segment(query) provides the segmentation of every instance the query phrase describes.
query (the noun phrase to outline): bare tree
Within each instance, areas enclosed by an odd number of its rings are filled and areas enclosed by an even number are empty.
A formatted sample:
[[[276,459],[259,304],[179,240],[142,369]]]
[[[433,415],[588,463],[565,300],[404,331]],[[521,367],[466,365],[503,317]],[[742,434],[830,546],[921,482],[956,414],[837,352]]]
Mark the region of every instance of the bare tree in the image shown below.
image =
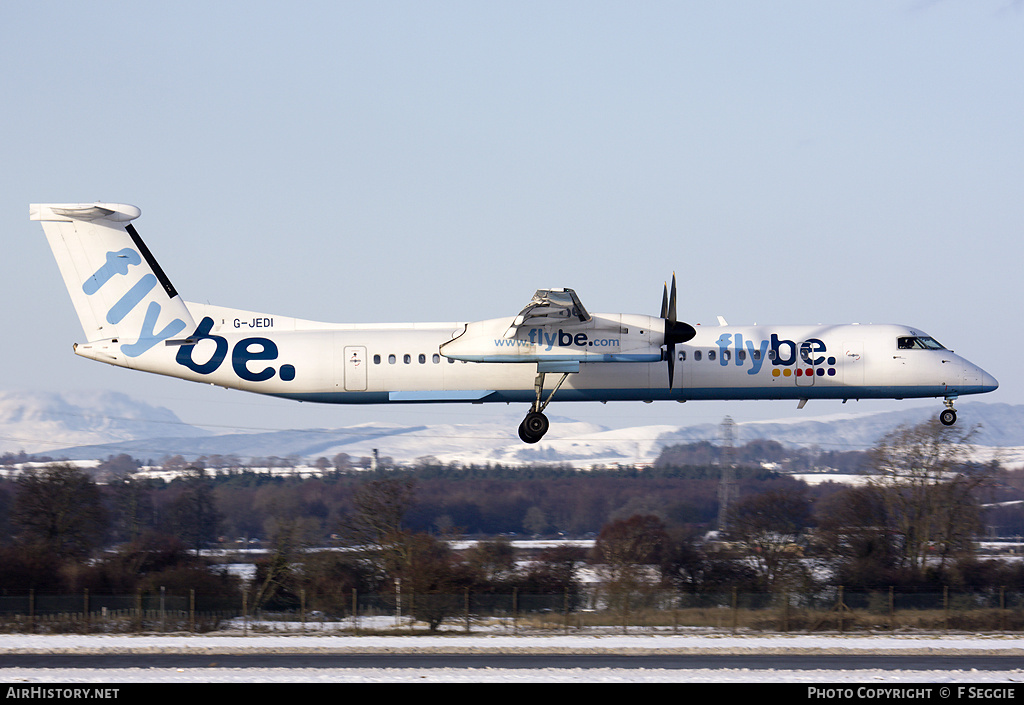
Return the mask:
[[[405,515],[413,505],[415,482],[410,478],[387,478],[367,482],[357,487],[352,499],[354,510],[343,522],[342,530],[349,542],[364,550],[366,557],[375,564],[381,577],[399,573],[409,562],[408,532],[403,523]]]
[[[222,518],[216,506],[212,481],[203,468],[192,466],[184,471],[179,481],[183,483],[183,490],[171,505],[168,518],[172,529],[181,539],[193,547],[197,555],[201,548],[215,540]]]
[[[472,580],[470,572],[460,561],[446,542],[424,533],[411,533],[402,540],[406,559],[401,568],[392,575],[396,581],[396,590],[399,580],[402,593],[409,596],[407,604],[411,614],[418,620],[426,622],[430,631],[435,633],[446,619],[462,611],[464,604],[464,590],[470,587]]]
[[[800,560],[802,535],[810,520],[810,503],[804,491],[800,489],[772,490],[743,498],[731,511],[729,519],[730,535],[743,544],[760,573],[767,588],[773,590],[779,587],[806,580],[807,574]]]
[[[978,430],[977,426],[966,430],[942,425],[933,420],[911,427],[901,426],[881,439],[871,453],[873,474],[869,484],[881,491],[888,520],[901,539],[901,558],[903,565],[917,572],[922,571],[929,556],[938,556],[940,568],[945,567],[948,559],[968,546],[979,526],[980,510],[979,494],[992,480],[992,467],[969,462],[973,447],[970,441]]]
[[[842,585],[860,587],[892,584],[898,560],[897,547],[887,514],[885,492],[877,486],[853,486],[843,488],[820,501],[815,507],[816,529],[815,538],[823,556],[831,565],[835,580]]]
[[[578,602],[581,585],[578,579],[579,566],[586,560],[586,549],[574,545],[562,544],[541,551],[534,560],[529,563],[517,580],[524,592],[536,594],[568,594],[574,603]]]
[[[129,475],[108,484],[109,490],[113,497],[113,504],[116,513],[114,522],[119,539],[129,541],[136,541],[151,523],[154,512],[150,488],[147,481]]]
[[[272,516],[267,520],[265,528],[271,544],[271,550],[268,556],[257,563],[257,579],[254,584],[253,607],[258,610],[284,592],[289,592],[295,581],[294,568],[301,560],[306,549],[310,547],[316,528],[314,520],[296,515]]]
[[[671,541],[661,566],[662,578],[682,593],[693,596],[706,604],[720,604],[733,588],[745,592],[755,592],[759,587],[759,577],[749,562],[728,552],[708,551],[695,536],[681,530],[671,531]]]
[[[669,537],[662,521],[653,515],[635,515],[627,519],[614,520],[603,527],[594,545],[592,559],[603,582],[610,604],[619,609],[627,609],[636,597],[643,597],[660,582],[659,568],[669,544]]]
[[[21,474],[16,483],[17,491],[11,515],[11,524],[23,543],[37,545],[59,557],[81,557],[87,555],[101,543],[107,522],[107,515],[102,505],[99,489],[86,473],[69,464],[51,464],[42,469]]]
[[[499,537],[492,540],[481,541],[464,552],[464,561],[467,567],[473,575],[477,583],[493,587],[507,585],[511,580],[515,571],[515,550],[510,540],[506,537]]]

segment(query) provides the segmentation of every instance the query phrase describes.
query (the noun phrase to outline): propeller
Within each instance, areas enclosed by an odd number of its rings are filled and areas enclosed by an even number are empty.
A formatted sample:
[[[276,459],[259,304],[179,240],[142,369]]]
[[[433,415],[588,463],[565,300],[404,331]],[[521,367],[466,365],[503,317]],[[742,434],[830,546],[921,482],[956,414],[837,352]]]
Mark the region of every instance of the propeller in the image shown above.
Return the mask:
[[[665,358],[668,363],[669,390],[673,389],[674,379],[675,346],[688,341],[696,335],[696,331],[691,325],[677,320],[676,315],[676,276],[674,272],[672,276],[671,291],[666,281],[664,288],[661,311],[661,318],[665,320],[665,329],[664,334],[666,351]]]

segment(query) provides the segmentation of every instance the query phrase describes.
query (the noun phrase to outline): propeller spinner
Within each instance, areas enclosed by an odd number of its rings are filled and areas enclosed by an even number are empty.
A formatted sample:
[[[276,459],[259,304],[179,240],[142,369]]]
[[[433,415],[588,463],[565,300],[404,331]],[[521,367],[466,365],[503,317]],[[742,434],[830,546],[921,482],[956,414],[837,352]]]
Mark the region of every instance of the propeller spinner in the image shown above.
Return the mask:
[[[665,321],[665,358],[668,363],[669,390],[673,388],[674,381],[675,351],[675,346],[688,341],[696,335],[696,331],[691,325],[676,320],[676,277],[674,272],[672,278],[671,291],[666,282],[663,294],[661,316]]]

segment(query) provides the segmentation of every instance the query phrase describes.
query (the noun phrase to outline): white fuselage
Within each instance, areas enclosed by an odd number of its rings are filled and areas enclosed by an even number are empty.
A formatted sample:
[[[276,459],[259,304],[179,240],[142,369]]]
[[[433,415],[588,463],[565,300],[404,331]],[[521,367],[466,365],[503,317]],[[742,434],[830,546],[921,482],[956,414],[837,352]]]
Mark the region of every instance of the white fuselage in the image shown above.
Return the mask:
[[[157,346],[139,357],[128,358],[104,341],[76,346],[77,354],[110,363],[236,389],[308,401],[360,404],[432,402],[531,402],[535,396],[536,363],[456,361],[439,353],[443,345],[465,331],[464,323],[428,323],[401,325],[350,325],[328,324],[191,303],[186,305],[199,325],[189,344]],[[842,325],[738,326],[697,327],[697,336],[675,349],[675,384],[669,389],[667,362],[583,362],[556,393],[553,401],[912,398],[957,396],[991,391],[998,385],[990,374],[946,349],[901,345],[900,340],[931,339],[907,325]]]

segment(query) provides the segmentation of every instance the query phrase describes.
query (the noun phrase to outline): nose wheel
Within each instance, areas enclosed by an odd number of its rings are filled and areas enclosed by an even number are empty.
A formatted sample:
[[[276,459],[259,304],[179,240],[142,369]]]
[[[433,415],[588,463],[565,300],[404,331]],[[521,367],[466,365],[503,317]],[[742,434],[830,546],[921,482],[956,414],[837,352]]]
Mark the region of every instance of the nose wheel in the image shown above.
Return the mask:
[[[946,399],[945,401],[946,409],[941,412],[939,416],[939,419],[942,424],[946,426],[951,426],[955,424],[957,419],[957,415],[956,411],[953,407],[953,399]]]

